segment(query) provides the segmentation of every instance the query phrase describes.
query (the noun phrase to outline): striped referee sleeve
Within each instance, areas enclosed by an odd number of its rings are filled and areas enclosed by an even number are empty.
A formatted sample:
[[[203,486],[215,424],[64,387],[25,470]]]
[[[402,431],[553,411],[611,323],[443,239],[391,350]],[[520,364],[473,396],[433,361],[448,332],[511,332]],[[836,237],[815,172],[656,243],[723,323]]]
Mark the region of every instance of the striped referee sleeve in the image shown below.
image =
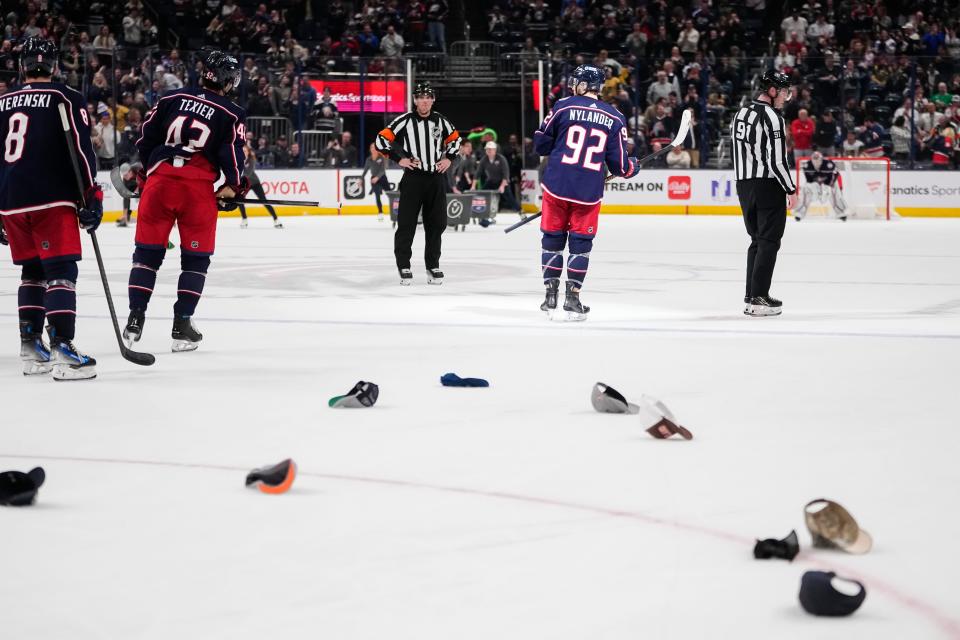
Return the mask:
[[[782,118],[771,106],[765,106],[764,111],[764,128],[769,131],[768,142],[769,146],[770,170],[788,195],[794,193],[796,188],[792,172],[787,164],[786,138]]]
[[[378,133],[375,143],[376,149],[380,152],[387,154],[393,161],[398,161],[405,157],[400,146],[395,144],[397,133],[401,131],[410,117],[410,113],[405,113],[395,119],[388,125]]]
[[[443,141],[445,154],[451,161],[456,159],[459,152],[462,140],[459,133],[449,120],[445,118],[441,118],[441,129],[444,137]]]

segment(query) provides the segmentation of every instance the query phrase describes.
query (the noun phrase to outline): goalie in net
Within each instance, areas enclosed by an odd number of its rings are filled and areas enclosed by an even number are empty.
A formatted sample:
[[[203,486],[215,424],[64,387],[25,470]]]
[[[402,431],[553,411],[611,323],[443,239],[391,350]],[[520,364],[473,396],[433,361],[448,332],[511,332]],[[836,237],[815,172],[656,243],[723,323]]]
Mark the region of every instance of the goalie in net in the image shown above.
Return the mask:
[[[798,203],[793,212],[795,219],[800,222],[805,216],[812,205],[826,205],[835,217],[843,221],[847,220],[847,205],[841,187],[840,173],[833,161],[824,157],[818,150],[803,164],[802,169],[806,182],[800,189]]]

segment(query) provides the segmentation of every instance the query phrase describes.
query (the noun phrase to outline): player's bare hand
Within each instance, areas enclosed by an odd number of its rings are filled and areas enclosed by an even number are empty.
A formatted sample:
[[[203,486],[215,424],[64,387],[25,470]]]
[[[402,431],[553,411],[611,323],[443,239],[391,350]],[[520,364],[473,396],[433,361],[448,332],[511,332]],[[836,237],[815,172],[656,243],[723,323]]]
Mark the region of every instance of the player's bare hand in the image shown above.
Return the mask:
[[[446,172],[448,170],[452,163],[450,159],[445,157],[436,164],[436,168],[437,172],[442,173]]]
[[[216,194],[216,198],[220,200],[231,199],[236,198],[236,193],[233,188],[227,185],[225,185],[219,189]]]
[[[787,196],[787,210],[795,210],[798,202],[798,193],[794,193]]]

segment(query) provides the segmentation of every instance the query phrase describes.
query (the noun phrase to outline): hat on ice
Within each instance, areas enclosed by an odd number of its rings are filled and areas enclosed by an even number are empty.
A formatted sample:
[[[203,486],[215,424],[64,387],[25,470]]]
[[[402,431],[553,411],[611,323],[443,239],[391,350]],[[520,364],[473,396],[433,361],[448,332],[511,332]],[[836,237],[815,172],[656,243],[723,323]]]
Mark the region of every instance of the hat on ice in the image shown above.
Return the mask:
[[[866,590],[863,584],[858,581],[837,577],[834,572],[808,571],[802,577],[799,598],[802,607],[809,613],[820,616],[844,616],[852,614],[862,605],[866,596]]]
[[[259,488],[262,492],[270,494],[278,494],[287,492],[292,485],[296,475],[297,467],[292,459],[287,459],[275,465],[255,469],[246,476],[246,486]]]
[[[638,405],[628,402],[622,394],[612,387],[601,382],[597,382],[592,389],[591,398],[591,402],[595,410],[602,413],[637,414],[640,410]]]
[[[688,441],[694,437],[689,430],[679,424],[672,413],[661,400],[643,394],[639,403],[639,415],[647,432],[652,436],[658,439],[665,439],[677,434]]]
[[[331,398],[328,402],[328,406],[332,408],[355,408],[372,407],[377,401],[379,394],[379,386],[371,382],[359,381],[354,386],[347,394]]]
[[[821,548],[837,548],[852,554],[862,554],[868,552],[872,547],[873,542],[870,534],[860,528],[856,521],[848,511],[836,502],[825,499],[818,499],[810,502],[805,506],[804,512],[806,524],[813,539],[813,546]]]
[[[45,473],[42,467],[37,467],[26,473],[15,471],[0,472],[0,505],[11,506],[28,506],[34,503],[39,487],[45,482]]]
[[[486,379],[468,377],[462,378],[454,373],[447,373],[440,377],[441,385],[449,387],[489,387],[489,383]]]

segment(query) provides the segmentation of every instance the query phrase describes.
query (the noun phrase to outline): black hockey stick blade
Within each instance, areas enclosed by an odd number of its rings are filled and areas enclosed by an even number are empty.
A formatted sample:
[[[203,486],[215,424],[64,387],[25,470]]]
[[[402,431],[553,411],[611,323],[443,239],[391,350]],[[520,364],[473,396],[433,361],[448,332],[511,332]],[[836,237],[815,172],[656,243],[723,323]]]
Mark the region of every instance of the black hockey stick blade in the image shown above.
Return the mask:
[[[539,212],[534,215],[528,217],[516,223],[505,229],[504,228],[504,233],[508,233],[532,221],[537,219],[542,216],[542,212]]]
[[[154,364],[155,356],[151,354],[132,351],[123,342],[115,309],[109,287],[102,257],[97,237],[94,231],[88,231],[92,241],[99,270],[110,313],[113,326],[121,354],[125,359],[135,364],[146,366]],[[66,142],[79,195],[77,203],[78,208],[83,206],[84,183],[81,173],[77,146],[73,136],[70,122],[65,105],[61,102],[58,106]]]

